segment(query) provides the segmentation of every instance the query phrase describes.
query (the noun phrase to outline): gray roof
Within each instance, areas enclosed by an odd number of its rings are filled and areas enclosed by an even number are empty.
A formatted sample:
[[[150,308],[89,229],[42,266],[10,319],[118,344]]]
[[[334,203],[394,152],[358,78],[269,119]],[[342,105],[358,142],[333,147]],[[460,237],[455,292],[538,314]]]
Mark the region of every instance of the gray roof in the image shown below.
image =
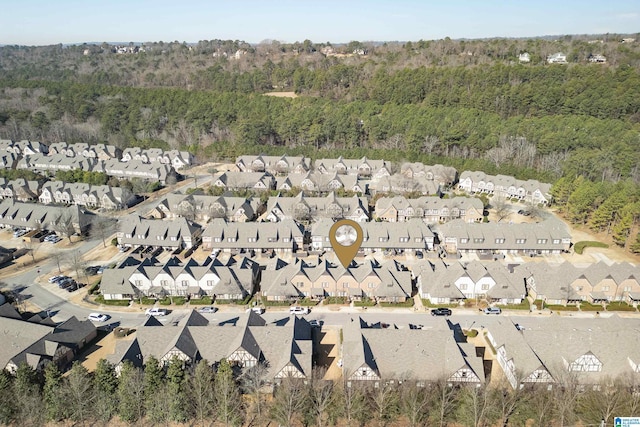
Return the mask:
[[[228,171],[221,174],[218,178],[214,180],[213,185],[230,189],[241,189],[264,190],[268,190],[274,188],[275,183],[275,179],[269,174],[261,172],[238,172]]]
[[[286,220],[276,223],[235,223],[227,222],[221,219],[214,219],[207,226],[202,235],[203,242],[213,248],[226,249],[292,249],[298,245],[302,244],[303,235],[302,228],[292,220]]]
[[[349,175],[339,174],[336,172],[326,173],[314,172],[303,173],[291,173],[284,177],[278,177],[276,181],[276,189],[281,190],[287,190],[295,188],[299,188],[306,191],[317,192],[326,192],[341,189],[358,192],[366,192],[367,186],[366,181],[362,180],[356,175]]]
[[[11,227],[24,227],[30,229],[53,229],[56,223],[64,216],[69,216],[78,231],[84,231],[90,222],[90,216],[82,209],[78,205],[66,206],[45,206],[37,204],[18,202],[12,199],[5,199],[0,202],[0,224]]]
[[[259,199],[251,197],[214,196],[199,194],[185,194],[177,192],[168,193],[159,203],[157,209],[179,216],[187,209],[192,210],[198,217],[210,217],[224,218],[231,220],[241,212],[250,220],[256,216],[260,203]]]
[[[310,167],[310,159],[300,156],[289,156],[285,155],[279,156],[270,156],[262,154],[257,156],[249,155],[239,156],[236,160],[236,165],[240,171],[259,171],[282,172],[296,172],[298,173],[308,171]]]
[[[453,217],[453,211],[467,211],[474,209],[482,215],[483,209],[483,203],[480,199],[473,197],[455,197],[448,199],[443,199],[435,196],[412,199],[408,199],[402,196],[394,197],[381,197],[376,202],[375,209],[377,217],[381,217],[390,209],[394,209],[405,213],[412,210],[417,218],[427,218],[431,216],[444,214],[445,211]]]
[[[551,219],[536,223],[467,223],[459,219],[443,224],[435,226],[435,231],[439,234],[441,243],[450,238],[457,239],[457,250],[518,250],[525,251],[548,250],[561,250],[566,247],[571,237],[566,225],[561,220]],[[516,243],[519,239],[524,239],[524,243]],[[504,243],[499,243],[499,239],[504,239]],[[554,240],[559,241],[554,244]]]
[[[421,176],[410,178],[399,173],[397,173],[391,176],[384,176],[377,180],[373,180],[367,185],[372,193],[394,193],[398,194],[417,193],[424,195],[434,195],[440,193],[440,185],[437,181],[431,180]]]
[[[171,220],[165,220],[145,219],[136,214],[132,214],[120,219],[119,224],[119,230],[117,234],[119,243],[125,245],[142,245],[172,247],[184,247],[185,239],[190,243],[194,243],[196,239],[201,233],[201,227],[197,224],[183,218],[179,218]]]
[[[331,218],[347,218],[357,220],[368,220],[368,202],[366,197],[338,197],[332,192],[324,197],[307,197],[301,191],[297,197],[269,197],[265,214],[266,218],[271,220],[296,219],[302,215],[314,218],[324,217]]]
[[[338,158],[326,159],[317,159],[314,163],[314,169],[321,173],[334,173],[332,172],[345,173],[351,175],[361,174],[362,172],[369,171],[372,176],[379,175],[388,175],[389,173],[387,163],[383,160],[375,160],[364,157],[360,159],[347,159],[340,157]]]

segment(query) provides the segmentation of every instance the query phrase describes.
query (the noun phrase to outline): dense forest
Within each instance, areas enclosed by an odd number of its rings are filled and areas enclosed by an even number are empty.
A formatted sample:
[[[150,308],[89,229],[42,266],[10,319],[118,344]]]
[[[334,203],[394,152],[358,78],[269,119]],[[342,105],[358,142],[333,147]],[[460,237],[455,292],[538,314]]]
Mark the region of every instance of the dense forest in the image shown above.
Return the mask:
[[[339,155],[449,164],[460,170],[481,170],[550,182],[584,180],[600,191],[592,201],[592,214],[620,189],[640,185],[640,43],[615,35],[597,36],[569,36],[552,39],[443,40],[377,44],[353,42],[346,45],[264,42],[254,46],[240,41],[202,41],[196,44],[158,42],[125,46],[95,45],[30,47],[0,46],[0,137],[58,142],[108,142],[116,145],[189,149],[199,161],[231,159],[243,153],[304,154],[313,158]],[[614,229],[625,218],[614,242],[634,250],[640,213],[637,192],[621,193],[633,208],[616,212],[608,226],[594,225],[600,231]],[[566,53],[569,64],[545,64],[545,57],[559,51]],[[296,97],[263,96],[270,91],[295,91]],[[562,211],[571,212],[569,196],[556,199]],[[589,63],[590,55],[605,54],[608,63]],[[554,191],[571,193],[586,184],[576,183]],[[568,214],[569,221],[592,224],[592,219]],[[518,53],[530,52],[531,63],[520,64]]]
[[[93,373],[77,362],[63,375],[52,362],[40,374],[23,363],[12,376],[5,370],[0,372],[0,423],[9,425],[40,426],[48,422],[60,423],[66,420],[74,425],[109,425],[120,420],[131,425],[265,426],[275,424],[283,426],[301,425],[310,426],[348,425],[373,426],[387,425],[430,426],[464,425],[471,426],[507,425],[600,425],[601,419],[608,423],[618,414],[636,414],[640,408],[640,395],[634,392],[631,383],[619,378],[606,385],[606,394],[596,387],[583,390],[573,378],[558,379],[560,383],[552,389],[485,385],[477,387],[453,387],[442,381],[423,387],[410,380],[373,387],[359,382],[340,384],[321,380],[322,372],[317,372],[305,382],[285,378],[268,399],[265,393],[265,369],[260,365],[236,377],[232,366],[223,358],[218,364],[215,372],[205,359],[185,371],[182,361],[174,358],[165,369],[152,356],[141,369],[126,361],[117,376],[113,365],[102,359]]]

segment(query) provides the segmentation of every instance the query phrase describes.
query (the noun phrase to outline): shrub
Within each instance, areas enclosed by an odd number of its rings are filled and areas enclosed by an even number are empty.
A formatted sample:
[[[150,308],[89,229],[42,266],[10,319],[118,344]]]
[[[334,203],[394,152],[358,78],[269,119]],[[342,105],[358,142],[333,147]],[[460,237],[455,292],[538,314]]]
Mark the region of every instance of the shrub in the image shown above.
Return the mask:
[[[360,301],[354,301],[354,306],[359,307],[371,307],[375,306],[375,301],[372,300],[368,298],[364,298]]]
[[[581,242],[577,242],[574,246],[574,249],[575,253],[579,254],[583,254],[585,248],[589,247],[608,248],[608,245],[604,243],[596,241],[579,241]]]
[[[618,302],[612,302],[608,304],[607,303],[606,310],[609,311],[636,311],[636,308],[624,302]]]
[[[113,246],[117,246],[118,245],[117,238],[113,238],[111,241],[111,245]]]
[[[195,305],[209,305],[213,303],[213,301],[212,297],[208,296],[204,296],[204,297],[196,299],[192,298],[189,302],[190,304]]]
[[[349,300],[347,297],[328,297],[324,299],[324,303],[327,304],[348,304]]]
[[[580,310],[583,311],[604,311],[605,309],[602,304],[591,304],[587,302],[581,302],[580,306]]]
[[[383,307],[411,307],[414,305],[414,301],[411,297],[404,302],[380,302],[380,306]]]
[[[107,305],[118,306],[127,306],[130,304],[130,300],[105,300],[103,296],[104,295],[98,295],[95,300],[96,303]]]
[[[474,329],[470,329],[472,330],[463,330],[464,335],[472,338],[477,336],[478,334],[478,330]]]

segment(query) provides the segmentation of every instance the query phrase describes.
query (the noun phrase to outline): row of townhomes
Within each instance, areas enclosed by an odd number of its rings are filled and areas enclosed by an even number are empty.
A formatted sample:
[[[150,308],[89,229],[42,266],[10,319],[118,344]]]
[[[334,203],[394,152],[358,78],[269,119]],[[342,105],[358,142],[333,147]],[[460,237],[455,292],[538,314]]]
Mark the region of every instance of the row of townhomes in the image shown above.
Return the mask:
[[[462,303],[467,299],[485,300],[491,303],[506,304],[519,304],[526,298],[526,289],[522,275],[512,273],[501,263],[496,261],[488,264],[475,261],[465,264],[458,262],[447,263],[439,261],[426,261],[415,266],[413,272],[417,280],[416,284],[421,298],[430,300],[434,304],[441,304]]]
[[[460,176],[457,188],[471,194],[485,194],[504,198],[515,199],[531,203],[537,205],[546,205],[550,203],[551,199],[550,191],[551,189],[551,184],[541,183],[536,180],[519,180],[510,176],[502,175],[493,176],[480,171],[465,171]]]
[[[345,297],[349,300],[358,301],[365,299],[389,302],[403,302],[412,296],[413,283],[411,272],[396,261],[390,261],[382,265],[368,260],[361,264],[354,263],[347,268],[332,263],[321,258],[314,262],[297,260],[290,264],[280,259],[270,265],[261,265],[245,257],[231,257],[225,265],[209,257],[201,264],[193,260],[182,262],[175,257],[162,264],[153,258],[139,259],[130,256],[114,269],[105,270],[100,289],[105,299],[113,300],[146,297],[183,296],[200,297],[205,295],[224,300],[242,300],[257,293],[269,301],[294,301],[301,298],[322,299],[328,297]]]
[[[204,228],[183,216],[178,216],[174,219],[148,219],[135,215],[122,220],[117,236],[118,244],[131,247],[146,246],[161,247],[167,249],[188,249],[201,241],[203,250],[219,250],[230,253],[243,253],[250,250],[259,253],[292,254],[304,251],[320,252],[333,250],[328,235],[333,222],[331,214],[319,217],[305,227],[293,219],[287,218],[279,207],[263,214],[270,220],[280,219],[276,223],[231,221],[214,216]],[[505,254],[509,253],[533,256],[539,254],[558,253],[570,249],[571,239],[565,224],[558,220],[550,219],[537,223],[503,224],[469,222],[459,219],[443,224],[427,225],[423,219],[414,217],[402,222],[360,222],[363,233],[363,239],[359,254],[363,255],[375,252],[392,252],[396,254],[410,254],[437,249],[441,252],[455,253],[464,252],[483,254]],[[351,198],[351,203],[361,206],[358,198]],[[155,211],[162,211],[162,202]],[[359,216],[364,220],[364,212]],[[305,234],[309,240],[305,244]]]
[[[337,197],[333,191],[324,197],[313,197],[305,196],[303,192],[294,197],[270,197],[268,200],[265,213],[260,217],[271,222],[275,222],[294,219],[299,221],[316,219],[320,218],[339,219],[343,218],[352,220],[358,222],[365,222],[369,220],[369,208],[367,198],[354,196],[350,197]]]
[[[426,223],[441,223],[456,219],[460,219],[466,222],[481,222],[483,218],[484,205],[480,199],[471,197],[456,197],[448,199],[442,199],[438,197],[422,197],[415,199],[408,199],[402,196],[394,197],[382,197],[377,200],[375,206],[375,218],[385,221],[392,222],[405,222],[412,218],[417,218],[421,219]]]
[[[73,204],[95,208],[102,208],[108,210],[122,209],[137,203],[138,197],[125,187],[114,187],[106,185],[92,185],[84,183],[66,183],[62,181],[49,181],[45,182],[20,179],[8,180],[0,177],[0,199],[11,199],[21,202],[38,202],[44,204],[61,204],[68,205]]]
[[[60,181],[49,181],[41,186],[38,201],[43,204],[64,204],[68,205],[72,204],[94,208],[102,208],[108,210],[124,209],[136,203],[137,198],[131,191],[124,187],[113,187],[106,185],[92,185],[84,183],[67,183]]]
[[[421,163],[405,163],[400,166],[400,170],[394,173],[392,165],[383,160],[359,159],[317,159],[311,168],[309,158],[290,156],[260,156],[241,156],[236,161],[237,172],[226,172],[214,185],[231,190],[246,189],[261,190],[276,189],[285,191],[298,188],[308,193],[325,193],[341,189],[362,194],[392,193],[403,194],[440,195],[444,187],[449,187],[456,182],[457,174],[455,168],[438,165],[429,166]]]
[[[170,165],[176,170],[193,164],[193,157],[189,152],[174,150],[165,151],[158,148],[142,149],[138,147],[133,147],[122,150],[112,145],[79,143],[70,144],[66,142],[59,142],[48,145],[39,142],[24,140],[16,142],[9,140],[0,140],[0,152],[12,153],[24,157],[42,154],[59,159],[63,157],[83,159],[104,160],[117,160],[123,162],[128,162],[132,160],[139,161],[143,163],[158,163]]]
[[[559,253],[569,250],[571,246],[571,237],[566,225],[558,219],[552,218],[536,223],[469,223],[459,219],[435,226],[435,230],[439,237],[440,243],[448,253],[464,252],[469,253],[509,253],[529,255]]]
[[[199,225],[184,218],[178,218],[174,220],[168,220],[146,219],[136,214],[132,214],[120,219],[120,227],[116,235],[118,245],[128,247],[156,247],[169,250],[186,249],[190,248],[199,242],[202,234],[202,229]]]
[[[565,262],[557,265],[547,265],[543,263],[524,263],[517,267],[515,272],[524,279],[528,294],[534,299],[542,300],[549,304],[572,304],[584,301],[594,304],[604,304],[614,301],[622,301],[637,307],[640,302],[640,268],[628,263],[615,263],[611,265],[600,262],[584,267]]]
[[[525,263],[507,266],[497,261],[486,263],[474,261],[465,264],[460,262],[426,261],[415,264],[412,271],[416,279],[416,285],[421,298],[430,300],[434,304],[463,303],[466,299],[485,300],[490,303],[505,304],[519,304],[528,296],[534,300],[538,300],[550,305],[578,305],[582,302],[605,305],[611,302],[624,302],[636,308],[640,302],[640,268],[628,263],[616,263],[609,265],[602,262],[584,267],[578,267],[570,263],[552,264],[544,262]]]
[[[528,385],[535,385],[551,388],[557,383],[565,383],[568,377],[576,381],[583,389],[589,387],[599,387],[604,383],[617,378],[628,380],[630,385],[637,384],[640,374],[640,342],[637,338],[640,332],[640,328],[614,315],[608,318],[597,318],[569,319],[557,316],[553,316],[543,319],[524,329],[515,327],[510,318],[502,318],[487,330],[487,337],[496,352],[496,360],[504,372],[507,379],[514,389]]]
[[[396,261],[390,261],[381,265],[375,261],[367,260],[361,264],[352,263],[347,269],[320,258],[317,263],[310,263],[299,260],[276,270],[266,270],[262,272],[261,288],[261,294],[267,301],[291,301],[300,298],[322,299],[328,297],[344,297],[352,301],[360,301],[364,299],[387,302],[405,302],[412,294],[412,280],[411,273]]]
[[[71,224],[76,233],[85,233],[89,228],[91,221],[91,216],[83,209],[79,205],[65,206],[45,206],[38,204],[19,202],[9,199],[5,199],[0,202],[0,228],[24,228],[28,230],[55,230],[61,224]]]
[[[150,297],[161,298],[168,295],[198,297],[205,295],[227,300],[242,300],[246,297],[254,294],[259,274],[258,267],[256,263],[243,257],[237,264],[232,257],[227,265],[223,265],[218,261],[208,257],[202,265],[192,259],[183,262],[174,257],[162,264],[151,258],[140,260],[133,257],[127,257],[117,268],[105,270],[101,282],[101,292],[105,299],[132,299],[142,297]]]
[[[254,197],[212,196],[194,193],[188,194],[175,192],[167,194],[158,204],[151,213],[152,217],[159,218],[174,219],[180,217],[184,217],[190,220],[206,223],[216,218],[222,218],[232,222],[247,222],[254,221],[260,213],[261,204],[259,199]]]
[[[454,334],[445,321],[440,322],[437,327],[426,329],[385,329],[368,324],[359,318],[354,318],[343,328],[343,376],[348,386],[357,381],[367,382],[376,386],[387,381],[402,380],[416,381],[417,385],[422,386],[444,380],[448,385],[459,384],[479,385],[485,383],[485,377],[482,358],[477,356],[476,349],[472,344],[462,341],[457,342]]]
[[[0,328],[3,332],[2,337],[2,346],[0,346],[0,369],[5,369],[14,374],[19,366],[25,363],[34,370],[42,370],[48,363],[55,363],[62,371],[73,360],[77,357],[85,345],[93,340],[97,334],[96,327],[88,320],[81,321],[73,316],[61,324],[57,324],[49,317],[43,318],[36,314],[29,314],[25,317],[9,304],[0,304]]]
[[[107,358],[119,373],[124,362],[129,361],[140,368],[152,356],[165,365],[176,357],[190,367],[202,360],[217,361],[225,359],[238,369],[249,368],[261,364],[267,368],[265,376],[272,382],[277,382],[286,377],[305,379],[311,378],[313,345],[311,327],[307,321],[301,318],[295,317],[281,325],[269,324],[259,315],[251,311],[239,315],[237,322],[220,324],[210,322],[203,316],[193,311],[175,325],[171,324],[164,325],[151,315],[143,326],[137,328],[131,339],[121,340],[117,343],[115,352]]]
[[[46,155],[42,154],[33,154],[35,155],[26,156],[19,160],[16,167],[18,169],[24,169],[39,173],[53,175],[58,171],[66,171],[79,169],[84,171],[101,172],[119,179],[128,179],[137,178],[145,180],[157,181],[164,185],[170,177],[176,177],[175,169],[170,164],[158,163],[146,163],[140,160],[131,160],[127,162],[122,162],[116,159],[98,160],[94,158],[74,157],[68,157],[63,154]]]

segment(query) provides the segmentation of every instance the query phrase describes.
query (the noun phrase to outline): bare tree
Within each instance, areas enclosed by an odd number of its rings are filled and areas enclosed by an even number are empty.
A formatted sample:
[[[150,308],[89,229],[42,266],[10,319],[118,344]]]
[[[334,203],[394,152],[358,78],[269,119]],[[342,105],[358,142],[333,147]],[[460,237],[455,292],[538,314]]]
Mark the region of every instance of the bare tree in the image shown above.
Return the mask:
[[[408,420],[411,426],[423,425],[428,415],[428,408],[430,403],[429,399],[429,395],[427,391],[424,387],[420,386],[414,381],[403,381],[400,390],[400,406],[401,412]]]
[[[240,380],[241,388],[244,394],[250,396],[252,399],[252,407],[257,417],[261,417],[262,413],[263,392],[264,388],[267,384],[267,366],[261,363],[259,363],[250,368],[244,369],[239,379]]]
[[[333,389],[333,382],[329,380],[324,380],[323,378],[326,372],[326,368],[314,368],[308,388],[309,402],[313,411],[318,427],[321,427],[328,424],[327,415],[328,408],[332,403],[334,398]]]
[[[434,413],[436,419],[435,420],[440,427],[442,427],[446,425],[448,421],[447,417],[452,413],[457,404],[458,400],[459,388],[449,385],[445,379],[442,379],[431,385],[430,389],[432,393],[432,398],[433,406],[435,409]]]
[[[388,384],[381,384],[377,387],[370,390],[369,396],[371,408],[375,414],[375,416],[379,422],[386,422],[394,418],[397,413],[398,398],[397,389],[394,384],[386,383]]]
[[[483,427],[489,425],[489,414],[492,408],[491,407],[492,402],[491,398],[491,394],[487,385],[482,385],[478,387],[471,386],[463,388],[461,392],[461,404],[459,408],[459,421],[466,425],[477,427]]]
[[[362,419],[367,412],[366,397],[365,392],[359,382],[349,382],[345,381],[342,384],[340,395],[342,399],[341,405],[344,417],[345,417],[348,424],[351,425],[357,421]]]
[[[58,233],[68,238],[70,244],[72,241],[71,237],[76,233],[76,230],[73,217],[68,210],[65,212],[60,214],[56,219],[51,225],[54,230]]]
[[[573,425],[575,420],[577,403],[582,391],[582,387],[578,382],[577,376],[575,372],[566,371],[565,369],[561,368],[556,371],[560,373],[556,379],[556,385],[553,390],[554,408],[554,417],[561,427],[568,425]]]
[[[114,234],[115,230],[116,221],[112,218],[107,217],[99,215],[93,217],[91,224],[90,233],[91,237],[96,237],[102,239],[103,247],[107,248],[107,242],[108,238]]]
[[[56,265],[58,269],[58,274],[62,274],[61,266],[62,265],[60,264],[65,262],[68,256],[68,252],[56,251],[50,252],[48,256],[56,262]]]
[[[286,377],[282,379],[281,384],[276,388],[274,397],[271,406],[270,416],[273,420],[288,427],[292,426],[296,417],[305,405],[304,388],[304,384],[298,379]]]
[[[579,397],[578,406],[582,421],[595,425],[603,419],[607,425],[611,422],[611,418],[617,414],[623,413],[623,405],[627,397],[622,379],[612,380],[609,378],[604,378],[599,382],[597,386],[587,391]]]
[[[515,389],[507,382],[505,381],[498,385],[492,388],[492,399],[495,403],[496,409],[501,421],[502,425],[507,426],[510,418],[516,411],[523,398],[525,391],[524,389],[520,387],[520,380],[518,379],[516,383],[517,384]]]
[[[493,209],[495,214],[497,218],[497,222],[501,222],[503,220],[508,218],[511,214],[511,206],[504,197],[498,196],[494,196],[491,201],[490,204]]]
[[[87,274],[85,269],[88,263],[83,259],[82,253],[78,250],[69,252],[67,260],[69,262],[70,266],[76,273],[77,279],[80,279],[81,275],[87,280]]]

